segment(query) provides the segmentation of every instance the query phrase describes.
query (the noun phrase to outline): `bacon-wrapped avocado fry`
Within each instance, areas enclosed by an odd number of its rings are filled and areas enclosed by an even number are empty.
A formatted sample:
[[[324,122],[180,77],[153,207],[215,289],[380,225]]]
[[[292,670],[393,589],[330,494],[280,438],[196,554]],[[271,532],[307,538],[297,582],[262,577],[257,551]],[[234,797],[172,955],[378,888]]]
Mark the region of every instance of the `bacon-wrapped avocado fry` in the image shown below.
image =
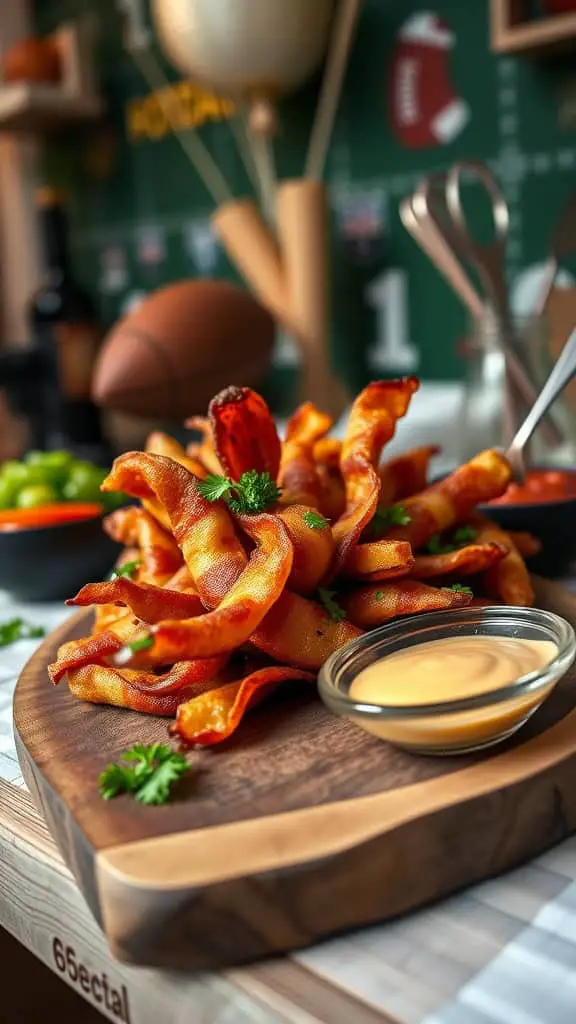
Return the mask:
[[[105,665],[91,665],[70,669],[67,673],[69,687],[72,693],[84,700],[93,703],[108,704],[148,714],[173,717],[181,703],[200,694],[206,689],[218,684],[217,674],[210,663],[192,661],[175,666],[162,677],[149,676],[151,680],[158,679],[158,688],[142,686],[142,675],[126,669],[121,670]]]
[[[293,549],[282,521],[277,516],[262,513],[255,515],[238,517],[241,526],[255,544],[245,569],[215,609],[188,619],[164,619],[151,627],[150,633],[152,642],[148,651],[148,657],[153,665],[166,665],[185,658],[204,658],[232,650],[244,644],[261,622],[268,610],[281,595],[292,566]]]
[[[204,614],[206,610],[198,594],[177,590],[171,590],[168,586],[160,587],[144,583],[137,583],[125,577],[119,577],[113,580],[85,585],[75,597],[67,600],[66,605],[85,607],[96,605],[117,604],[129,608],[134,615],[143,622],[149,624],[157,623],[167,619],[185,619]]]
[[[352,406],[341,453],[340,466],[346,489],[346,508],[333,527],[336,544],[336,555],[331,572],[335,576],[343,567],[363,530],[372,519],[378,506],[380,487],[380,480],[377,470],[382,448],[394,435],[397,421],[406,414],[412,396],[419,386],[417,379],[411,377],[398,381],[381,381],[370,384],[362,391]]]
[[[503,558],[507,553],[507,548],[499,543],[483,542],[470,544],[456,549],[452,551],[435,554],[420,554],[415,557],[411,575],[415,579],[423,580],[444,577],[455,577],[475,575],[486,570]]]
[[[247,556],[234,527],[233,521],[223,502],[208,502],[199,492],[195,478],[182,467],[162,456],[132,452],[115,459],[111,472],[104,482],[103,489],[117,490],[121,482],[125,493],[145,499],[152,497],[161,506],[170,522],[174,537],[181,550],[193,581],[202,600],[207,607],[215,607],[234,584],[247,564]]]
[[[145,451],[152,454],[162,455],[170,458],[182,465],[191,473],[201,479],[205,477],[207,473],[201,462],[188,454],[185,450],[175,439],[160,431],[153,431],[148,438],[145,447]]]
[[[382,464],[379,473],[381,482],[380,499],[380,504],[388,504],[399,501],[426,488],[428,481],[428,472],[431,459],[440,452],[440,448],[434,444],[413,449]]]
[[[310,401],[300,406],[288,422],[285,439],[282,445],[278,482],[282,492],[280,504],[298,504],[320,509],[322,504],[323,492],[314,457],[314,447],[316,442],[327,433],[332,425],[332,419],[319,411]]]
[[[182,554],[172,534],[162,527],[156,519],[142,508],[135,506],[127,506],[109,514],[103,521],[104,529],[114,541],[139,549],[136,558],[139,562],[135,576],[137,580],[162,585],[184,564]]]
[[[280,684],[289,681],[303,680],[314,683],[315,678],[314,674],[286,666],[269,666],[256,671],[241,680],[228,683],[218,689],[212,690],[179,705],[176,715],[176,721],[170,730],[171,734],[178,737],[181,742],[187,745],[211,745],[227,739],[237,728],[247,710],[268,695],[270,691]]]
[[[208,417],[194,416],[185,421],[185,426],[196,430],[200,432],[203,439],[199,442],[192,442],[187,445],[186,453],[200,462],[207,474],[222,474],[223,470],[215,450],[212,430]]]
[[[411,574],[414,563],[414,558],[410,544],[405,541],[382,540],[374,542],[361,543],[354,547],[348,558],[344,567],[344,575],[359,579],[375,581],[401,577]]]
[[[505,604],[520,606],[533,606],[535,596],[529,573],[524,561],[509,535],[498,526],[477,513],[472,520],[474,527],[478,530],[477,539],[478,543],[495,543],[508,550],[506,555],[483,574],[482,580],[488,594]]]
[[[409,520],[405,525],[395,527],[386,534],[387,538],[408,541],[415,552],[425,544],[437,533],[441,533],[457,523],[467,520],[477,504],[487,501],[504,493],[511,478],[511,467],[503,455],[494,450],[486,450],[439,482],[430,486],[420,493],[405,499],[402,503],[402,511]]]
[[[298,593],[308,594],[315,590],[328,571],[334,556],[335,544],[330,525],[316,509],[299,505],[291,505],[279,508],[277,514],[284,524],[293,547],[293,563],[287,586]]]
[[[392,582],[359,587],[340,600],[350,620],[365,629],[370,629],[398,617],[435,610],[463,607],[470,603],[473,594],[448,588],[438,588],[413,580],[401,580]]]
[[[280,463],[281,445],[274,420],[267,405],[261,396],[248,387],[228,387],[212,399],[209,406],[209,417],[218,458],[226,474],[237,482],[245,471],[269,472],[271,479],[276,480]]]

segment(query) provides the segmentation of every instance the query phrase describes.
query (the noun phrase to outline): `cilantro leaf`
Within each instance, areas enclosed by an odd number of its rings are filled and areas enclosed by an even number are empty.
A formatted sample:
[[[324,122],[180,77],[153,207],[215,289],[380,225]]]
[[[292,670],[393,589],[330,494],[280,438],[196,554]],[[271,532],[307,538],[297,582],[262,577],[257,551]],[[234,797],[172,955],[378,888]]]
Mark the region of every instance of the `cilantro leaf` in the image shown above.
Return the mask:
[[[23,639],[33,639],[43,637],[46,632],[43,627],[30,624],[21,618],[14,618],[4,623],[0,624],[0,647],[4,647]]]
[[[318,588],[317,595],[320,602],[331,619],[336,622],[344,620],[346,616],[344,609],[334,599],[337,592],[323,588]]]
[[[242,514],[250,514],[264,511],[277,501],[282,492],[268,472],[259,472],[255,470],[249,470],[242,474],[239,481],[235,482],[229,478],[214,474],[210,475],[198,483],[198,488],[203,497],[212,503],[224,497],[232,512]]]
[[[473,590],[468,586],[457,583],[449,586],[442,587],[441,589],[455,592],[464,594],[471,597],[473,596]]]
[[[308,510],[303,513],[303,520],[310,529],[325,529],[328,525],[327,520],[319,513],[314,510]]]
[[[191,770],[191,766],[184,755],[163,744],[157,743],[149,745],[137,744],[121,754],[122,762],[109,764],[99,776],[99,788],[101,797],[109,801],[122,793],[133,794],[139,802],[149,805],[159,805],[168,802],[172,783]]]
[[[411,517],[403,503],[390,506],[379,506],[371,521],[366,528],[365,532],[369,537],[378,538],[393,526],[401,526],[408,525],[411,521]]]
[[[137,570],[142,564],[143,559],[135,559],[137,560],[128,561],[117,567],[110,575],[110,580],[114,580],[123,577],[132,578],[135,574]]]

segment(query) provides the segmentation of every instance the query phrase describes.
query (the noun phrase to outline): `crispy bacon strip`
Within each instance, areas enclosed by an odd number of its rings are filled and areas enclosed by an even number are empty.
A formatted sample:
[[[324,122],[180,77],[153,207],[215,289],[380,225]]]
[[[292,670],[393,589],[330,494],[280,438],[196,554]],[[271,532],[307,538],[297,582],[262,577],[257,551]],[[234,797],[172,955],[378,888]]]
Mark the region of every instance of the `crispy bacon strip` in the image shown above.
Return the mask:
[[[247,562],[246,554],[236,533],[229,512],[222,502],[212,503],[203,498],[197,488],[195,478],[182,467],[165,457],[133,452],[121,456],[115,460],[111,472],[101,487],[111,490],[121,489],[126,493],[145,499],[152,497],[160,504],[169,520],[176,541],[181,549],[192,579],[204,604],[208,607],[215,607],[237,581]]]
[[[329,655],[344,644],[361,635],[362,631],[346,620],[338,622],[332,620],[322,605],[289,591],[285,590],[250,637],[251,644],[281,663],[314,671],[318,670]]]
[[[315,679],[315,674],[284,666],[270,666],[258,670],[239,681],[229,683],[218,689],[207,692],[180,705],[176,715],[176,722],[169,731],[187,745],[199,744],[210,745],[226,740],[238,727],[245,713],[280,683],[296,680],[304,680],[312,683]]]
[[[335,544],[329,523],[320,528],[311,527],[305,520],[306,513],[314,513],[315,510],[298,505],[291,505],[279,509],[277,514],[284,524],[293,547],[293,562],[287,586],[298,593],[307,594],[315,590],[328,571],[335,551]]]
[[[313,455],[316,463],[339,468],[342,448],[342,440],[330,437],[320,437],[314,444]]]
[[[422,555],[416,556],[411,574],[413,578],[421,580],[449,576],[467,576],[476,574],[484,571],[507,555],[507,550],[502,544],[489,542],[471,544],[447,553]]]
[[[48,671],[51,681],[56,685],[69,672],[73,669],[89,665],[104,665],[107,659],[115,654],[123,647],[124,638],[116,635],[110,630],[95,635],[86,637],[76,641],[70,641],[62,645],[57,652],[57,661],[48,666]]]
[[[323,493],[314,458],[314,446],[316,441],[329,431],[332,425],[332,418],[320,412],[311,401],[301,405],[290,419],[287,426],[285,439],[282,445],[278,481],[282,491],[281,503],[305,505],[317,509],[321,507]]]
[[[503,455],[492,449],[479,454],[468,463],[460,467],[443,480],[430,486],[420,493],[405,499],[401,504],[412,520],[407,525],[394,528],[387,533],[387,538],[408,541],[415,552],[436,534],[444,531],[455,524],[468,518],[478,503],[487,501],[504,493],[511,478],[511,468]]]
[[[542,548],[542,544],[540,540],[529,532],[521,531],[514,531],[506,530],[506,535],[523,558],[531,557],[539,553]]]
[[[203,614],[205,609],[198,594],[179,591],[144,583],[137,583],[127,578],[119,577],[113,580],[85,585],[74,598],[67,600],[65,604],[83,607],[94,605],[118,604],[128,607],[133,614],[143,622],[150,624],[154,624],[166,619],[187,619]]]
[[[229,651],[245,643],[282,592],[291,570],[293,553],[292,546],[282,522],[277,516],[262,513],[257,515],[237,516],[242,528],[256,544],[250,555],[247,567],[214,610],[193,618],[178,620],[165,619],[152,627],[154,645],[146,652],[152,664],[165,665],[186,658],[204,658]]]
[[[179,692],[185,687],[189,690],[193,686],[198,694],[215,687],[224,681],[224,672],[229,660],[228,654],[209,658],[176,663],[167,671],[160,674],[129,669],[115,670],[135,689],[161,696]]]
[[[483,516],[476,514],[472,520],[474,527],[478,530],[477,543],[494,543],[507,548],[507,554],[484,574],[482,578],[485,589],[492,596],[507,605],[530,606],[534,604],[535,596],[528,570],[522,557],[508,534]]]
[[[398,617],[434,610],[463,607],[470,603],[470,596],[462,592],[436,588],[414,580],[401,580],[396,582],[371,585],[358,588],[341,600],[350,620],[359,626],[370,629]]]
[[[322,491],[320,510],[323,515],[333,523],[343,514],[346,503],[346,495],[344,482],[339,467],[335,467],[328,464],[318,463],[316,468]]]
[[[430,461],[440,450],[439,446],[430,445],[416,448],[390,460],[382,465],[379,472],[381,482],[380,497],[380,504],[387,505],[417,493],[426,488],[428,481],[428,472]]]
[[[160,431],[153,431],[149,436],[146,442],[145,451],[152,454],[162,455],[170,458],[186,468],[190,472],[201,479],[207,475],[206,471],[200,461],[190,456],[180,444],[172,437]]]
[[[414,558],[410,544],[404,541],[396,541],[380,540],[380,541],[358,544],[352,551],[344,567],[344,572],[346,576],[374,581],[410,575],[414,562]]]
[[[412,396],[419,386],[415,377],[397,381],[381,381],[370,384],[359,395],[352,406],[342,450],[340,466],[346,489],[346,509],[333,527],[336,544],[336,555],[332,569],[333,576],[341,570],[366,525],[372,520],[378,504],[380,484],[377,468],[383,446],[393,437],[398,419],[405,415]]]
[[[200,432],[202,436],[202,442],[192,442],[187,446],[186,451],[190,456],[199,460],[208,474],[223,475],[223,470],[215,450],[211,426],[207,417],[193,416],[185,421],[184,425],[188,428],[194,429]]]
[[[196,685],[179,687],[176,691],[162,694],[147,692],[132,685],[120,670],[100,665],[90,665],[68,670],[68,685],[71,692],[78,698],[88,702],[127,708],[134,711],[167,717],[175,716],[179,704],[196,695],[199,689]],[[212,680],[207,685],[213,685]]]
[[[182,554],[172,535],[165,530],[153,516],[137,506],[127,506],[108,515],[104,521],[104,529],[116,542],[138,547],[139,554],[135,557],[142,559],[142,564],[135,577],[139,581],[154,583],[160,585],[166,582],[182,565]]]
[[[227,475],[237,481],[245,471],[252,470],[269,473],[274,481],[277,477],[280,463],[281,445],[273,418],[265,401],[259,394],[247,387],[228,387],[212,399],[209,406],[209,417],[218,458]]]

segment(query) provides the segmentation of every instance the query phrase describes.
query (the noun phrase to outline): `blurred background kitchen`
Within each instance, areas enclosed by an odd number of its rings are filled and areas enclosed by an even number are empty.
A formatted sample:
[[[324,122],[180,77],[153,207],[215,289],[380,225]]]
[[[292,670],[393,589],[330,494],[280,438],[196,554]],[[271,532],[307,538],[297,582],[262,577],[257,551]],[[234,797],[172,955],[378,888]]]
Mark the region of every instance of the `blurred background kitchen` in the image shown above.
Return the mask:
[[[371,378],[416,372],[424,383],[414,407],[411,442],[440,440],[447,466],[470,454],[465,447],[497,442],[504,386],[500,342],[431,257],[400,217],[400,202],[413,194],[424,176],[470,159],[486,164],[501,189],[509,215],[503,265],[510,307],[538,379],[576,325],[576,206],[569,203],[576,194],[576,0],[437,0],[430,9],[413,0],[367,0],[362,4],[308,3],[305,60],[290,52],[288,0],[270,0],[265,30],[248,40],[240,15],[252,0],[228,5],[228,41],[237,37],[234,87],[224,94],[230,71],[215,52],[194,51],[182,9],[203,8],[202,0],[133,0],[11,0],[0,9],[0,459],[20,457],[27,448],[68,447],[105,465],[111,453],[141,444],[154,423],[181,433],[183,416],[202,413],[210,395],[229,382],[258,386],[281,418],[304,396],[323,402],[339,417],[354,394]],[[575,462],[576,392],[569,388],[557,415],[563,438],[549,461]],[[465,179],[461,188],[471,221],[488,220],[487,195]],[[268,84],[257,69],[263,47],[277,69],[279,81]],[[275,182],[305,176],[310,188],[286,190],[277,206]],[[229,287],[211,292],[208,278],[257,294],[259,308]],[[322,76],[325,47],[334,59],[332,80]],[[156,291],[183,280],[195,285],[166,292]],[[133,380],[147,363],[149,381]],[[330,121],[330,100],[338,100],[334,123]],[[328,100],[318,116],[323,82]],[[238,199],[255,199],[248,212]],[[559,256],[556,277],[549,256]]]

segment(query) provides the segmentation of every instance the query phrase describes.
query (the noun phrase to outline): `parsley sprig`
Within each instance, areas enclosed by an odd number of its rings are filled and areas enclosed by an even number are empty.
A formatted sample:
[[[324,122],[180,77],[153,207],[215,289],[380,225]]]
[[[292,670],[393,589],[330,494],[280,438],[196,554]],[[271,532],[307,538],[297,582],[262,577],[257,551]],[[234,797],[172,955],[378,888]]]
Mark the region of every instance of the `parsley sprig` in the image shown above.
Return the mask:
[[[394,526],[401,526],[408,525],[411,521],[411,517],[403,503],[390,506],[379,506],[376,511],[372,519],[366,528],[365,533],[369,538],[375,539],[380,537],[389,529]]]
[[[0,647],[4,647],[23,639],[33,639],[45,636],[46,631],[43,627],[31,625],[21,618],[14,618],[4,623],[0,624]]]
[[[325,529],[328,525],[328,521],[319,513],[311,509],[305,511],[303,514],[304,523],[311,529]]]
[[[443,590],[446,590],[464,594],[471,597],[473,596],[473,590],[468,586],[457,583],[455,583],[449,586],[442,587]]]
[[[160,805],[168,801],[172,784],[191,770],[191,766],[184,755],[163,744],[156,743],[151,745],[137,744],[121,754],[121,761],[109,764],[99,776],[99,791],[103,799],[110,800],[123,793],[133,795],[137,801],[149,805]]]
[[[227,477],[215,474],[211,474],[198,483],[198,488],[203,497],[210,502],[214,502],[220,499],[224,499],[233,513],[245,514],[257,513],[267,509],[278,501],[281,491],[268,472],[259,472],[255,470],[249,470],[241,475],[240,480],[236,482]]]
[[[345,611],[338,603],[335,599],[336,591],[318,587],[317,594],[318,599],[331,619],[336,622],[340,622],[345,619],[346,615]]]

